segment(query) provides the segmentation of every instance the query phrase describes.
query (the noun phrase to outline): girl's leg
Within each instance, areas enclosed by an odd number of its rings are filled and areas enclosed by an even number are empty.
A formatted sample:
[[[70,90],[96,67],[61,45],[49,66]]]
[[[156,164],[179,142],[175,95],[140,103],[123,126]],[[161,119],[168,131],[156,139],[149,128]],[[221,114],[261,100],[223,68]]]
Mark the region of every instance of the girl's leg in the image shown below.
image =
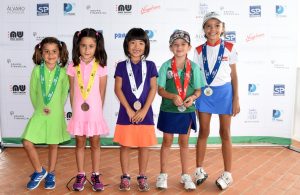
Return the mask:
[[[148,163],[149,153],[149,149],[146,147],[141,147],[138,149],[139,153],[139,160],[138,158],[139,166],[139,175],[145,175]]]
[[[198,167],[202,167],[205,155],[207,143],[207,140],[210,132],[210,128],[211,114],[207,113],[202,113],[197,111],[199,122],[200,124],[198,137],[196,149],[196,166]]]
[[[225,171],[230,172],[231,172],[232,160],[232,147],[230,131],[231,120],[231,116],[229,115],[219,115],[220,123],[220,135],[222,142],[222,152],[224,164]]]
[[[166,173],[167,171],[168,153],[169,155],[171,144],[172,146],[173,140],[173,134],[168,133],[164,133],[163,136],[163,140],[161,148],[160,156],[161,172],[162,173]]]
[[[78,171],[79,173],[83,173],[84,171],[84,157],[86,141],[86,136],[76,136],[76,147],[75,152],[77,165]]]
[[[48,161],[48,172],[54,172],[55,170],[55,168],[57,160],[58,145],[56,144],[49,144],[48,148],[49,146]]]
[[[100,137],[97,135],[94,136],[89,138],[91,147],[91,152],[92,168],[94,173],[98,173],[99,172],[100,164]]]
[[[24,139],[23,141],[23,145],[29,159],[33,167],[36,172],[41,172],[42,170],[41,163],[40,163],[37,151],[33,143],[29,141]]]
[[[123,175],[129,175],[129,163],[130,161],[129,156],[130,148],[126,146],[121,146],[120,149],[120,159],[121,167]]]
[[[188,144],[190,132],[190,126],[187,133],[188,134],[180,134],[178,140],[178,141],[180,148],[180,154],[182,169],[182,175],[184,174],[188,174],[188,169],[189,149],[189,142]]]

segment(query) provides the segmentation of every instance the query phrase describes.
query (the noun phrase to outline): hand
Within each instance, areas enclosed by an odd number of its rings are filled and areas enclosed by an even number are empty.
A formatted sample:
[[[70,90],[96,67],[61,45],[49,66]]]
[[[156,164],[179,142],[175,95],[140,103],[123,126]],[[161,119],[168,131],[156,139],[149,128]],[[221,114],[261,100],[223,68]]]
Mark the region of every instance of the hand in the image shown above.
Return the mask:
[[[133,117],[132,120],[133,123],[138,123],[143,121],[147,113],[147,109],[146,111],[143,107],[142,109],[138,110]]]
[[[174,95],[173,100],[172,98],[173,103],[177,106],[181,106],[183,103],[183,101],[179,95]]]
[[[235,116],[240,112],[240,108],[239,101],[234,99],[233,102],[232,115]]]
[[[129,120],[132,124],[133,122],[132,123],[132,118],[133,118],[135,114],[134,109],[133,111],[130,107],[129,109],[126,109],[127,114],[129,118]]]
[[[188,99],[187,97],[183,103],[186,108],[187,108],[193,105],[193,102],[194,100],[192,96],[189,96]]]

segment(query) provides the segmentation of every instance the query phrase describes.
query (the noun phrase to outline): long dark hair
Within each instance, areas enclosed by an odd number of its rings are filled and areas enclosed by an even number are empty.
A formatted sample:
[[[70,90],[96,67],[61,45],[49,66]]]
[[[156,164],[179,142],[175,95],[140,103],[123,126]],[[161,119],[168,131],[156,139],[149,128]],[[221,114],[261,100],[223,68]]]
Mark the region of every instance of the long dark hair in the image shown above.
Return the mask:
[[[79,65],[80,61],[80,47],[79,49],[81,39],[84,37],[90,37],[95,39],[96,41],[96,45],[95,58],[103,68],[105,66],[107,65],[107,56],[104,45],[104,39],[102,33],[98,32],[95,30],[91,28],[86,28],[84,29],[80,31],[76,31],[73,37],[73,38],[72,59],[75,67],[76,66]]]
[[[68,52],[66,44],[63,42],[58,40],[57,38],[53,37],[45,37],[40,43],[36,45],[34,49],[34,53],[32,58],[33,62],[37,65],[39,65],[41,64],[43,59],[42,56],[42,50],[45,44],[52,43],[57,45],[59,49],[60,66],[63,67],[68,63]]]

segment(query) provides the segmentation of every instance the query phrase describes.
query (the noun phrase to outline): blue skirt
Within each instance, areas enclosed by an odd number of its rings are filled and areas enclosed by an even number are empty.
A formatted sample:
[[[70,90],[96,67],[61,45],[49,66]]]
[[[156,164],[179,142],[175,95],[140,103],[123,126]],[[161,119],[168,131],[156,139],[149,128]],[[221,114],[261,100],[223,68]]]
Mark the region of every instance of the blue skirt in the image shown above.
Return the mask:
[[[194,129],[195,133],[197,130],[196,121],[196,117],[195,112],[185,113],[175,113],[160,111],[158,119],[157,128],[161,131],[165,133],[176,134],[187,134],[189,127],[191,124],[191,129]]]
[[[231,115],[232,113],[232,105],[233,97],[232,84],[230,83],[226,83],[225,85],[219,86],[213,87],[215,86],[211,86],[212,91],[213,89],[213,94],[210,96],[205,96],[204,91],[205,87],[201,88],[201,95],[196,101],[196,109],[200,112],[215,114],[227,114]]]

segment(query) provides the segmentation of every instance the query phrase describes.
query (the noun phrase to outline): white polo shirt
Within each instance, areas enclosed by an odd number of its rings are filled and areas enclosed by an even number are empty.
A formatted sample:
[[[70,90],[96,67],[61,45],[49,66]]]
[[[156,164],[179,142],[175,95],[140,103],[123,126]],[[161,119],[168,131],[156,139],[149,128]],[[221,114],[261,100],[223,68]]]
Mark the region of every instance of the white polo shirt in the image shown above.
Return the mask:
[[[224,44],[225,44],[225,48],[221,64],[219,69],[214,79],[210,85],[211,86],[220,86],[225,84],[226,83],[231,82],[231,69],[230,65],[235,64],[236,64],[237,60],[237,53],[232,43],[225,41]],[[220,43],[221,39],[214,45],[212,45],[207,42],[207,57],[209,70],[210,74],[215,65],[217,59],[220,46]],[[194,62],[196,62],[200,66],[204,73],[204,68],[202,54],[202,48],[203,44],[197,47],[196,47],[194,55]]]

